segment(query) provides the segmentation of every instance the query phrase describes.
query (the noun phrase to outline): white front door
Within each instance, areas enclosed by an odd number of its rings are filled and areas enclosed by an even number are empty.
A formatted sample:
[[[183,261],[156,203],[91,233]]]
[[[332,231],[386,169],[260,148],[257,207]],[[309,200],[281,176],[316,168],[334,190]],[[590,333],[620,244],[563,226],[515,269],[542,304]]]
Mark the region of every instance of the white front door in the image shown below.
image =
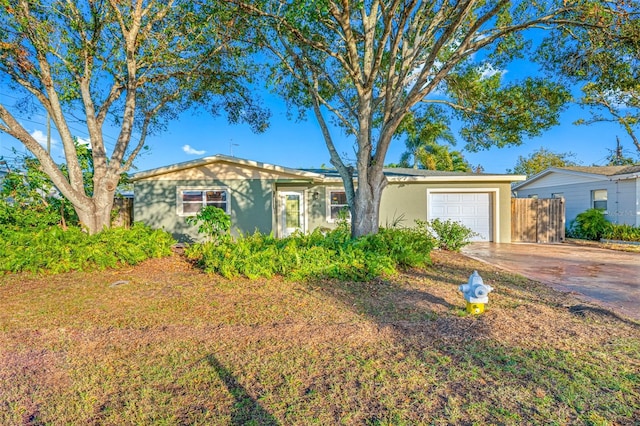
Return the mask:
[[[304,231],[304,191],[284,191],[278,193],[279,205],[279,230],[280,237],[287,237],[297,230]]]

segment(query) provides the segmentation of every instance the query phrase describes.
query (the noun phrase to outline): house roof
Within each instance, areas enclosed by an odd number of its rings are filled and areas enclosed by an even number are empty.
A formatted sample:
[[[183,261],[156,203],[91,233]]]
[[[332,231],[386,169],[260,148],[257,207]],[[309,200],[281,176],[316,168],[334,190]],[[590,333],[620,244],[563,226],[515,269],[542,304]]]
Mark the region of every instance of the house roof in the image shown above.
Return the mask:
[[[582,166],[560,167],[551,167],[531,177],[523,182],[514,185],[513,189],[516,190],[553,173],[568,174],[601,179],[602,180],[631,178],[640,177],[640,165],[624,166]]]
[[[295,169],[259,162],[218,154],[216,155],[190,161],[175,164],[137,173],[132,176],[131,181],[137,181],[192,168],[204,166],[218,162],[223,162],[237,165],[243,167],[251,167],[266,170],[273,171],[316,180],[322,180],[324,175],[300,169]]]
[[[132,176],[131,180],[136,181],[155,177],[174,172],[208,165],[218,162],[230,163],[242,167],[249,167],[283,173],[320,182],[341,182],[341,177],[336,169],[320,169],[290,168],[218,154],[213,156],[175,164],[137,173]],[[480,181],[495,181],[510,182],[523,181],[526,177],[522,175],[492,174],[463,172],[441,171],[407,168],[386,168],[382,171],[390,182],[456,181],[465,181],[469,180]]]
[[[621,175],[640,172],[640,165],[626,165],[624,166],[576,166],[559,168],[559,169],[573,171],[578,172],[595,174],[607,176]]]

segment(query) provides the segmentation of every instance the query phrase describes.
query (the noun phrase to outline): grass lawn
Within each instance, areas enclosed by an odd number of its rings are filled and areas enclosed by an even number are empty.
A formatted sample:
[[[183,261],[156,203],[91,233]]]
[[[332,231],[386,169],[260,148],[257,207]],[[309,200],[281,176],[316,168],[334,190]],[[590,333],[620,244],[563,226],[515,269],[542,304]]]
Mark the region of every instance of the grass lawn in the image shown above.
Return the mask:
[[[227,280],[195,270],[180,255],[148,261],[134,268],[92,273],[70,273],[50,276],[21,274],[0,276],[0,425],[79,424],[154,424],[175,425],[198,424],[320,424],[412,425],[417,424],[543,424],[640,425],[640,325],[532,282],[453,253],[433,252],[434,265],[424,270],[412,270],[389,279],[368,283],[323,282],[299,283],[278,279],[257,281]],[[465,303],[457,289],[475,268],[494,289],[485,315],[471,317],[464,312]]]

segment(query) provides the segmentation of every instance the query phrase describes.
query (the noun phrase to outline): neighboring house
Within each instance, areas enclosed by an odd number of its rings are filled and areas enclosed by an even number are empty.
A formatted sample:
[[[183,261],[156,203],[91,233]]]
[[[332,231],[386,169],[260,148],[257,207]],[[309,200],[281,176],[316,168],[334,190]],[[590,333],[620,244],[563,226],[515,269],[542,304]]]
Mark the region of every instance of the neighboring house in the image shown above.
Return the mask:
[[[557,198],[561,197],[565,199],[566,219],[567,226],[575,219],[578,214],[592,208],[604,209],[607,220],[613,223],[640,226],[640,165],[630,166],[576,167],[550,168],[533,176],[525,181],[514,185],[513,189],[518,198]]]
[[[135,199],[134,206],[134,220],[143,222],[155,228],[163,228],[174,235],[179,241],[188,242],[198,238],[196,228],[186,223],[186,218],[196,214],[204,205],[215,205],[230,214],[233,229],[242,232],[258,231],[284,237],[297,230],[309,232],[317,228],[335,228],[341,210],[348,208],[342,180],[335,170],[289,168],[220,155],[195,160],[137,173],[133,177]],[[413,226],[416,219],[427,220],[438,218],[457,220],[479,233],[477,240],[503,242],[511,241],[510,214],[511,182],[524,180],[524,176],[463,173],[393,168],[384,170],[389,183],[382,196],[379,222],[383,226],[399,221],[404,226]]]

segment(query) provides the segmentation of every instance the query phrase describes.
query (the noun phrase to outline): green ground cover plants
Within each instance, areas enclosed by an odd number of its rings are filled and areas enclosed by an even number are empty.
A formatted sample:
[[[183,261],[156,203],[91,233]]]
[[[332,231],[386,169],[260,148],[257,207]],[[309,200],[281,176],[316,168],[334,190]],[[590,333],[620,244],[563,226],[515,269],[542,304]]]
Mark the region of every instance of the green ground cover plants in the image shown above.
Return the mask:
[[[110,268],[126,265],[134,265],[149,258],[171,255],[171,246],[176,242],[169,234],[161,230],[154,230],[140,223],[135,223],[131,229],[117,228],[108,229],[94,235],[89,235],[78,227],[71,226],[65,229],[55,225],[47,227],[23,228],[0,227],[0,273],[29,271],[34,272],[58,273],[76,270],[90,270]]]
[[[283,239],[259,233],[247,234],[232,238],[217,231],[213,233],[215,237],[206,242],[192,245],[185,251],[188,257],[209,273],[216,273],[228,278],[243,276],[251,279],[268,278],[278,275],[295,280],[326,278],[363,281],[396,274],[400,269],[427,266],[430,262],[430,253],[435,247],[458,252],[474,234],[471,230],[455,222],[436,220],[432,222],[417,221],[414,227],[397,227],[381,228],[378,234],[352,239],[348,223],[343,222],[335,229],[330,231],[317,229],[308,234],[298,233]],[[207,230],[203,233],[210,239],[212,233]]]
[[[429,266],[405,269],[390,277],[362,282],[332,279],[300,281],[277,277],[251,280],[206,274],[179,255],[148,260],[126,269],[39,275],[19,273],[0,275],[0,425],[48,424],[279,425],[295,424],[398,425],[498,424],[503,425],[634,425],[640,423],[640,324],[541,285],[449,251],[433,250]],[[458,288],[475,268],[493,289],[486,312],[480,316],[468,316]]]

